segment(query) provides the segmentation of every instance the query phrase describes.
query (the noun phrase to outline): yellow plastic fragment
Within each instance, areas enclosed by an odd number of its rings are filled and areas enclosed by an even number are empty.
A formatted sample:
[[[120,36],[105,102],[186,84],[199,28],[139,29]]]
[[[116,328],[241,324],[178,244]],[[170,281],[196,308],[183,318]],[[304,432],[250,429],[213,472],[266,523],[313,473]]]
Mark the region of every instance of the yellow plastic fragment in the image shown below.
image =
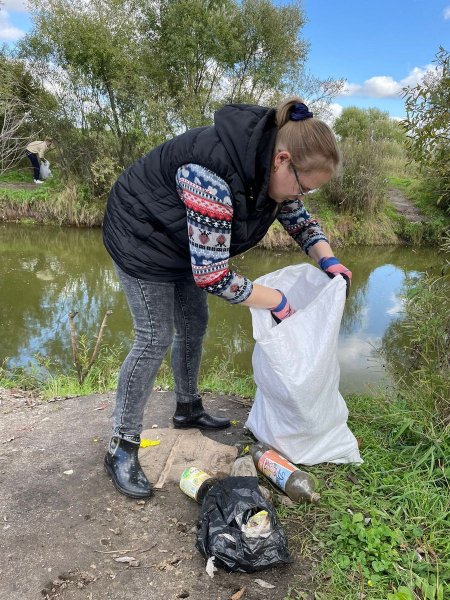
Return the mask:
[[[147,448],[147,447],[160,445],[160,440],[141,439],[140,447],[143,448]]]

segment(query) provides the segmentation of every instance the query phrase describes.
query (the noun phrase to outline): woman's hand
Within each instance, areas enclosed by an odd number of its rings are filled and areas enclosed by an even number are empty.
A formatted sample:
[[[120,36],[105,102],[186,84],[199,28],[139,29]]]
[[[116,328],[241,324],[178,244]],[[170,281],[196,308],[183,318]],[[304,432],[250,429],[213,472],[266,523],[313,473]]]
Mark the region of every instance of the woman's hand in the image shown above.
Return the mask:
[[[346,296],[348,297],[350,286],[351,286],[352,274],[350,270],[342,264],[340,262],[336,257],[333,256],[329,257],[324,257],[320,259],[318,263],[321,269],[331,278],[333,278],[338,275],[342,275],[346,281],[347,287]]]
[[[271,313],[277,323],[278,323],[294,314],[296,310],[291,306],[287,300],[286,296],[280,290],[276,290],[281,294],[282,298],[279,304],[275,307],[271,309]]]

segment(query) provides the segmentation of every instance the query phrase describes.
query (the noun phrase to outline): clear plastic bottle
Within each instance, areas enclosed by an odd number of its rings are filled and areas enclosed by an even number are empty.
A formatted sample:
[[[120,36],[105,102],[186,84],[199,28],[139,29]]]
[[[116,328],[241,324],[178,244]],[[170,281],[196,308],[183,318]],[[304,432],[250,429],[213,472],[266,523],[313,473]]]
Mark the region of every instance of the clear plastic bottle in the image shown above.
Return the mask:
[[[306,473],[299,469],[280,454],[261,443],[258,443],[251,446],[250,453],[257,469],[276,485],[286,493],[289,498],[295,502],[303,500],[316,503],[320,500],[320,494],[314,491],[314,484],[312,478]]]

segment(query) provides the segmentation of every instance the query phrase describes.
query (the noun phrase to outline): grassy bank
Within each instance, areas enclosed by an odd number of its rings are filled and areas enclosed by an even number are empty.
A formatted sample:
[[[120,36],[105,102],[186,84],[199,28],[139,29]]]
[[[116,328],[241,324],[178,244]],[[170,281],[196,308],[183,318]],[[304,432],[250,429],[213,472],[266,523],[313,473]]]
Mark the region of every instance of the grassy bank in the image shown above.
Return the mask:
[[[95,227],[101,226],[106,201],[100,200],[92,200],[89,196],[87,190],[75,182],[62,184],[57,171],[54,176],[40,185],[33,184],[27,170],[21,170],[0,176],[0,219],[5,222],[16,222],[50,224],[55,224],[60,226]]]
[[[73,397],[106,392],[116,390],[118,371],[123,358],[123,350],[119,347],[103,347],[100,352],[95,363],[89,371],[83,382],[79,383],[75,367],[67,373],[62,370],[59,364],[42,356],[35,356],[36,362],[33,366],[11,370],[4,365],[0,367],[0,387],[21,389],[34,391],[44,401],[51,398],[60,397]],[[249,398],[254,397],[255,391],[255,386],[252,375],[238,372],[233,363],[231,355],[222,359],[217,358],[211,368],[200,373],[199,390],[206,392],[215,392]],[[173,389],[173,378],[168,362],[164,362],[155,381],[155,390],[166,390]],[[85,369],[89,361],[90,352],[87,347],[86,340],[80,335],[79,344],[79,360],[81,368]]]
[[[450,449],[450,441],[443,431],[435,430],[422,415],[412,412],[405,402],[399,399],[380,399],[353,397],[347,399],[350,412],[350,427],[361,442],[361,452],[365,462],[360,467],[323,465],[308,469],[320,480],[322,500],[319,508],[301,505],[282,510],[282,517],[298,520],[300,530],[298,542],[304,554],[317,564],[313,585],[316,600],[382,600],[445,599],[450,594],[449,479],[450,473],[445,461]],[[307,597],[293,591],[291,598],[299,599]]]
[[[337,211],[335,207],[328,203],[320,192],[307,198],[306,203],[309,210],[320,222],[326,234],[334,246],[353,245],[391,245],[403,243],[433,245],[438,244],[450,223],[449,217],[434,204],[433,195],[423,183],[414,179],[405,179],[390,177],[390,184],[403,192],[407,198],[417,205],[426,217],[426,223],[410,223],[387,202],[383,211],[375,216],[358,217]],[[56,172],[54,177],[41,186],[30,185],[30,176],[27,170],[23,170],[0,176],[0,218],[4,221],[50,224],[80,227],[101,227],[106,200],[102,199],[91,200],[87,190],[75,182],[63,184]],[[276,221],[259,245],[265,249],[285,249],[294,248],[295,244],[286,233],[280,224]]]

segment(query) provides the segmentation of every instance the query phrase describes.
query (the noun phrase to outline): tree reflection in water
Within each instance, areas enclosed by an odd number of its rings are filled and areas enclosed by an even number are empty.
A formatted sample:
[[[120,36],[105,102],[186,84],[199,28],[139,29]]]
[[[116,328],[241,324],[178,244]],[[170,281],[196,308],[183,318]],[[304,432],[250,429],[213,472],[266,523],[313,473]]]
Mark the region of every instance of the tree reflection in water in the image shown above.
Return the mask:
[[[28,365],[36,352],[50,357],[69,369],[71,365],[70,341],[68,315],[70,311],[77,311],[77,330],[92,339],[106,310],[113,310],[104,338],[105,344],[123,345],[124,355],[131,344],[132,326],[124,295],[119,286],[111,261],[102,244],[100,231],[6,224],[0,226],[0,242],[3,260],[0,269],[0,321],[2,325],[2,341],[0,359],[9,358],[9,366]],[[401,293],[405,277],[437,265],[434,250],[400,247],[354,248],[336,249],[336,254],[353,272],[352,290],[346,304],[342,323],[339,348],[342,393],[366,391],[369,385],[387,381],[376,350],[392,322],[401,314]],[[207,369],[217,357],[226,355],[238,372],[250,372],[253,343],[250,311],[244,307],[232,306],[217,298],[210,297],[210,323],[205,341],[203,368]],[[299,251],[281,252],[255,249],[233,260],[233,268],[252,279],[288,265],[309,260]],[[401,354],[400,341],[393,343]]]

